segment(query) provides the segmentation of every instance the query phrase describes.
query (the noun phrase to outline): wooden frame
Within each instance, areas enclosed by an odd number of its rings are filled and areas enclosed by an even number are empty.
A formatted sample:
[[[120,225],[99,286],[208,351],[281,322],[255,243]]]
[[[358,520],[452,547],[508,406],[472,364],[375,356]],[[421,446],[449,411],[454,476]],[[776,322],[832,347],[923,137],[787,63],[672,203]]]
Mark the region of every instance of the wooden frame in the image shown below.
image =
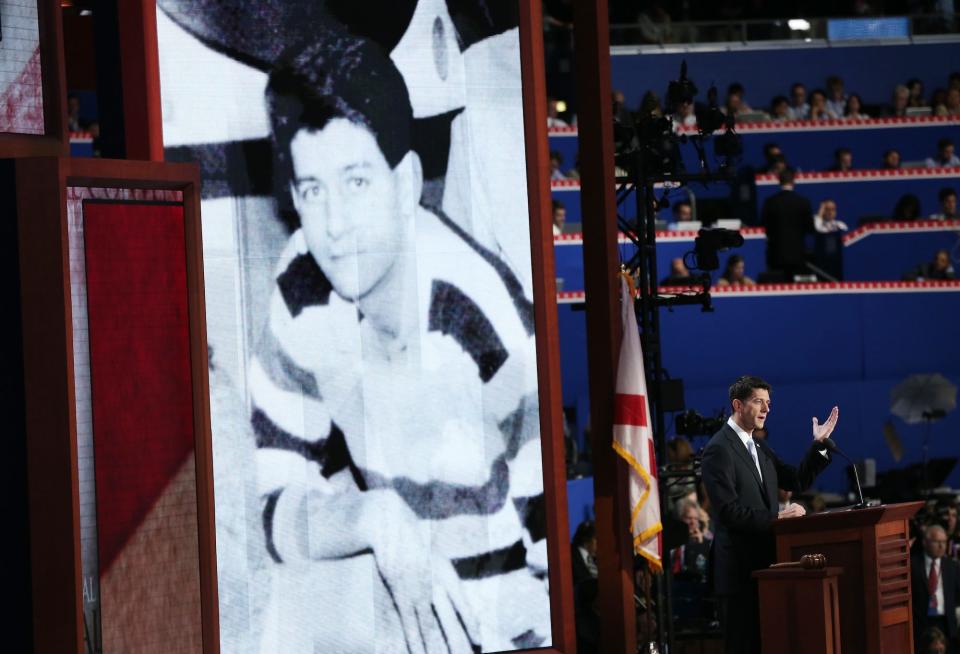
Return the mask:
[[[25,402],[31,557],[33,564],[33,604],[35,652],[84,652],[82,602],[77,433],[74,375],[72,313],[67,226],[67,188],[72,186],[178,190],[183,192],[195,449],[201,613],[204,652],[219,652],[215,533],[201,227],[199,216],[200,172],[195,165],[50,157],[16,160],[16,179],[21,275]]]
[[[531,242],[531,256],[535,318],[544,487],[547,509],[547,535],[553,648],[543,651],[571,654],[577,650],[573,607],[574,603],[566,494],[565,454],[563,435],[559,340],[551,204],[549,184],[549,162],[541,3],[537,0],[520,0],[520,43],[527,181]]]
[[[51,156],[66,156],[69,152],[69,136],[67,130],[66,103],[66,89],[61,6],[59,0],[37,0],[44,123],[44,135],[0,133],[0,157]]]
[[[546,101],[541,4],[538,0],[518,0],[524,115],[524,125],[535,317],[544,486],[547,508],[547,534],[553,647],[536,651],[569,654],[575,653],[572,576],[566,496],[565,462],[560,384],[559,342],[553,254],[552,220],[549,184],[549,163],[546,126]],[[163,155],[155,0],[139,0],[119,6],[124,62],[123,71],[127,156],[160,160]],[[211,490],[210,516],[214,510]]]

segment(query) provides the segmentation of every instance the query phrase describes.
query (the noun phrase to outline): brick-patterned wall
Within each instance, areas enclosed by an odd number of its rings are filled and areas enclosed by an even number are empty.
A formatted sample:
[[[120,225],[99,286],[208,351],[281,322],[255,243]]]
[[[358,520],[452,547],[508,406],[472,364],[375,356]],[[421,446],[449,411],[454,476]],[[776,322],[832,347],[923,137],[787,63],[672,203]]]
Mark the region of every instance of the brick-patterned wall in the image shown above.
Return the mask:
[[[28,134],[44,134],[44,128],[41,71],[39,52],[39,27],[36,0],[0,0],[0,24],[2,28],[2,39],[0,43],[0,132]]]

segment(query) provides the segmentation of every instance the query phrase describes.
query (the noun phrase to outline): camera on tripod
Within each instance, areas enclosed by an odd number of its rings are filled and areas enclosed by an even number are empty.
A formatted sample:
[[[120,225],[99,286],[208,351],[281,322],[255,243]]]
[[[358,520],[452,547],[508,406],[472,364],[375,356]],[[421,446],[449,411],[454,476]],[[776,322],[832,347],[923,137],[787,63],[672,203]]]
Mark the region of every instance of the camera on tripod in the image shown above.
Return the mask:
[[[700,436],[711,436],[722,428],[726,421],[726,417],[722,413],[714,417],[708,417],[704,416],[695,410],[691,409],[675,417],[676,433],[681,436],[693,437]]]

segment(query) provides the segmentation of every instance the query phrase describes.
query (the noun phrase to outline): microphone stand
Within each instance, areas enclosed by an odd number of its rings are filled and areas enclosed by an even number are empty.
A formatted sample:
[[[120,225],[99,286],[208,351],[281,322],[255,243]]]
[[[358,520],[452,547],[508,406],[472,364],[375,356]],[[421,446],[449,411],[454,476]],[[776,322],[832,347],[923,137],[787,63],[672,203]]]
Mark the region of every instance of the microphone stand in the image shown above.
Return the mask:
[[[860,502],[848,508],[855,510],[866,508],[868,506],[864,499],[857,469],[855,462],[840,449],[832,439],[826,438],[821,443],[825,448],[847,460],[850,463],[853,470],[859,501]]]

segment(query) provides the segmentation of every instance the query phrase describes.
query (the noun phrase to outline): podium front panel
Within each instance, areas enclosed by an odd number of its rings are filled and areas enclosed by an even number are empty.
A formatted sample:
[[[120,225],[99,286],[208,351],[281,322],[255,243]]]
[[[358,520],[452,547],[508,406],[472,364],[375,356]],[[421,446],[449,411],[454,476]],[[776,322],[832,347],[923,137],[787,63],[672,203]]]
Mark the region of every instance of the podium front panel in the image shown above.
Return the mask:
[[[838,579],[842,647],[844,652],[862,652],[866,654],[901,654],[911,651],[913,638],[910,597],[909,532],[908,520],[919,504],[895,505],[827,516],[818,515],[796,520],[786,529],[777,529],[777,559],[781,562],[798,560],[805,554],[824,554],[828,565],[843,567],[843,572]]]

